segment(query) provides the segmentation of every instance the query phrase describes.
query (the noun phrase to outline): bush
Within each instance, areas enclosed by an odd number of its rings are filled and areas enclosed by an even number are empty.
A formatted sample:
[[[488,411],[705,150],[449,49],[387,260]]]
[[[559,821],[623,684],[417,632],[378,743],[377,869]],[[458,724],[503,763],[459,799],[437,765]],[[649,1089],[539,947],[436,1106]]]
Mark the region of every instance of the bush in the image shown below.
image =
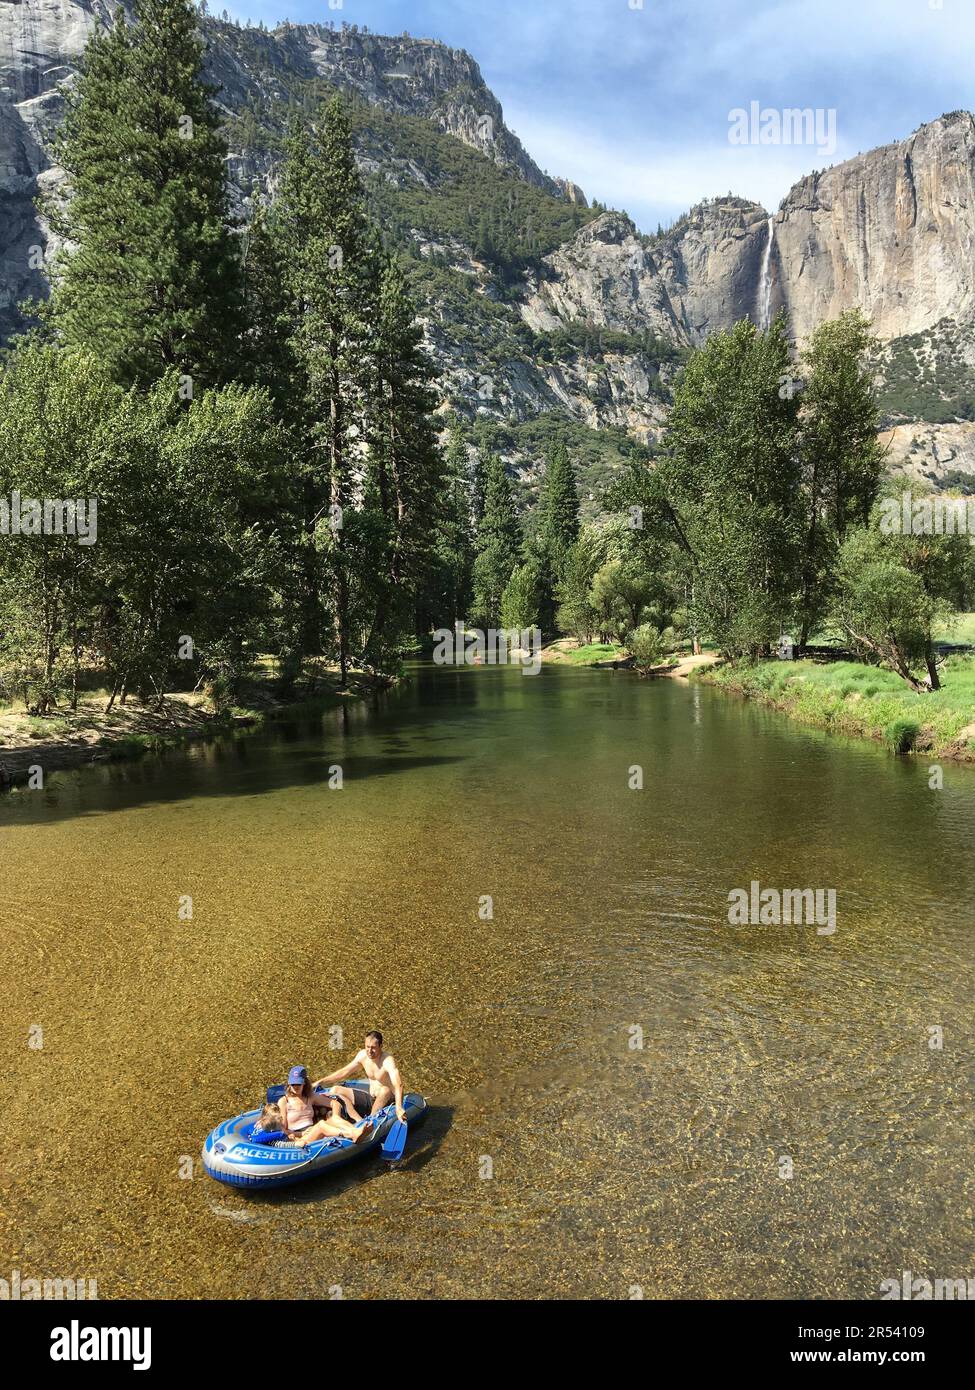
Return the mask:
[[[902,718],[893,720],[887,727],[884,732],[885,741],[894,753],[903,754],[912,751],[920,733],[920,726],[914,721]]]
[[[650,624],[642,624],[627,635],[625,645],[634,662],[635,667],[639,670],[646,671],[661,664],[665,653],[665,646],[661,631]]]

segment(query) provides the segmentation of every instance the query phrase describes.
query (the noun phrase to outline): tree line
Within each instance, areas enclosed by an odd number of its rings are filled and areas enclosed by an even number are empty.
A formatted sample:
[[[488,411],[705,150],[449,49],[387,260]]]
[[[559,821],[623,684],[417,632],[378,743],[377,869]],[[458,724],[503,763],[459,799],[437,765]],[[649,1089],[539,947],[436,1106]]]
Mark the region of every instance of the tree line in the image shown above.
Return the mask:
[[[388,672],[441,583],[437,568],[450,518],[444,506],[445,462],[437,441],[431,373],[401,270],[367,215],[345,107],[334,96],[309,123],[291,126],[275,199],[243,229],[231,213],[215,93],[201,78],[204,51],[195,10],[186,0],[142,0],[136,25],[119,10],[113,27],[92,35],[55,150],[68,184],[43,206],[61,248],[51,265],[51,295],[37,310],[40,323],[6,354],[0,379],[0,493],[46,498],[98,498],[98,544],[80,548],[70,535],[25,536],[0,544],[0,656],[5,684],[39,714],[76,695],[86,670],[95,667],[107,677],[111,701],[158,696],[175,681],[207,680],[215,696],[229,701],[259,652],[278,656],[284,691],[294,690],[310,657],[334,659],[345,682],[353,665]]]
[[[418,637],[463,617],[482,627],[530,627],[623,644],[648,667],[676,642],[711,640],[730,658],[759,658],[789,631],[800,647],[831,621],[867,659],[884,661],[918,688],[938,683],[933,631],[945,610],[968,595],[971,549],[955,537],[883,538],[875,524],[883,474],[875,390],[863,367],[874,346],[858,313],[821,326],[796,363],[780,317],[765,334],[746,323],[712,336],[681,370],[664,446],[651,467],[636,458],[603,499],[611,515],[583,525],[573,463],[564,441],[551,444],[538,505],[521,516],[500,454],[474,446],[461,419],[438,414],[433,374],[400,263],[385,245],[357,169],[348,112],[337,95],[290,129],[271,204],[258,203],[246,229],[231,212],[216,95],[201,78],[204,48],[189,0],[142,0],[138,19],[92,35],[55,151],[68,182],[43,205],[59,244],[38,325],[7,352],[0,374],[0,496],[99,499],[97,545],[63,534],[0,539],[0,675],[39,714],[72,701],[93,668],[106,677],[110,702],[204,681],[216,703],[232,703],[260,653],[276,656],[283,694],[294,693],[313,659],[335,662],[343,684],[354,667],[389,675]]]

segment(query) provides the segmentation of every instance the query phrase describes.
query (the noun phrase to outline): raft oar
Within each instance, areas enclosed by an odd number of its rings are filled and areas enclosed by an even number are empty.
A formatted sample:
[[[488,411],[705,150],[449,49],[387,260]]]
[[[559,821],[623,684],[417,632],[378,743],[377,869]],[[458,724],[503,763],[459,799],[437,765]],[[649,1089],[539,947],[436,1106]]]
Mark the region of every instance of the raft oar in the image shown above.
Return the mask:
[[[387,1161],[394,1161],[399,1159],[404,1151],[408,1130],[407,1123],[397,1119],[394,1123],[383,1142],[380,1151],[380,1156]]]

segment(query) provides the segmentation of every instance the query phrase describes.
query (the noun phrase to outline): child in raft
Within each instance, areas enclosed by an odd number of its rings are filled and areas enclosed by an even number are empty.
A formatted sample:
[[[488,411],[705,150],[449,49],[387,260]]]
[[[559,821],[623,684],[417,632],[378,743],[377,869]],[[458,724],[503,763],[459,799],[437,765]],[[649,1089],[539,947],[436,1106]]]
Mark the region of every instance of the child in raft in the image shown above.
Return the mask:
[[[354,1093],[350,1088],[337,1087],[326,1093],[314,1093],[305,1066],[291,1067],[285,1092],[278,1103],[280,1122],[288,1138],[298,1147],[304,1147],[324,1137],[337,1136],[346,1137],[357,1143],[372,1125],[370,1120],[362,1121],[354,1108]],[[319,1109],[327,1107],[331,1112],[327,1117],[315,1120],[316,1101]],[[357,1124],[343,1118],[341,1112],[343,1103]]]

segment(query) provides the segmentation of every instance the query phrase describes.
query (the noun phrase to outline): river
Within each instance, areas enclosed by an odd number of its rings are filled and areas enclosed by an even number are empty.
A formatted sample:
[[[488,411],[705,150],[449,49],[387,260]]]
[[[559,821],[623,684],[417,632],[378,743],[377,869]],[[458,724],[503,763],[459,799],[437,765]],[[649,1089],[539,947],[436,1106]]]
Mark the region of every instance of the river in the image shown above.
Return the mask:
[[[796,725],[715,691],[620,674],[546,666],[537,678],[506,669],[426,670],[378,702],[154,757],[49,777],[45,791],[19,791],[1,800],[5,1095],[0,1120],[0,1276],[96,1278],[99,1297],[513,1298],[877,1297],[885,1277],[970,1275],[975,1221],[972,1196],[975,773],[948,765],[943,790],[929,789],[927,766]],[[279,1194],[250,1197],[209,1180],[199,1163],[200,1142],[216,1121],[258,1102],[263,1086],[300,1060],[318,1075],[351,1056],[369,1027],[381,1027],[410,1088],[424,1092],[433,1109],[394,1169],[373,1158]],[[837,929],[728,925],[728,894],[750,885],[836,888]]]

